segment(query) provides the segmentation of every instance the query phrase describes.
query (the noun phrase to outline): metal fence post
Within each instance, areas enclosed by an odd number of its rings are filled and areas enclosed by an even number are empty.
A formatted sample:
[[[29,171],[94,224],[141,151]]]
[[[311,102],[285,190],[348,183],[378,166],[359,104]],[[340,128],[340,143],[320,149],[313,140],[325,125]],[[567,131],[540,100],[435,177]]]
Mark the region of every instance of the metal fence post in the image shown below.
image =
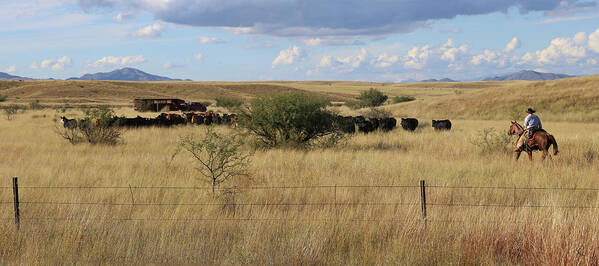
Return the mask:
[[[20,230],[20,212],[19,205],[18,186],[18,179],[17,177],[13,177],[13,188],[14,202],[14,206],[15,222],[17,230]]]
[[[427,224],[427,220],[426,201],[426,195],[425,184],[425,180],[420,180],[421,199],[421,203],[422,213],[425,227],[426,229]]]

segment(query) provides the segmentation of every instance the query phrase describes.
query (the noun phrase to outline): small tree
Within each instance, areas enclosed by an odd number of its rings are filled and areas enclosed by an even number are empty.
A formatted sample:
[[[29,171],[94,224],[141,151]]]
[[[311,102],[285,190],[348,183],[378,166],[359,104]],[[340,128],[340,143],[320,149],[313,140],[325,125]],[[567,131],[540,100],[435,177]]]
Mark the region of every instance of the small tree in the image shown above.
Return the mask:
[[[248,108],[240,112],[240,125],[256,136],[264,144],[269,147],[285,145],[290,145],[296,147],[303,146],[319,138],[331,135],[339,131],[334,125],[334,121],[335,117],[332,112],[326,109],[329,102],[321,98],[314,97],[300,93],[283,93],[274,96],[258,98],[251,101]]]
[[[212,186],[212,192],[215,193],[215,187],[231,178],[241,176],[247,176],[247,167],[250,160],[251,154],[242,152],[241,149],[244,143],[240,135],[236,134],[229,136],[222,135],[214,131],[213,127],[207,126],[204,137],[198,140],[192,135],[180,138],[179,147],[190,153],[199,164],[198,170],[203,177],[208,178]]]
[[[376,89],[372,88],[370,88],[370,89],[366,91],[362,91],[358,97],[357,96],[358,105],[361,107],[375,107],[379,106],[383,104],[387,101],[388,97],[388,96],[384,94],[380,91]]]
[[[4,112],[6,116],[7,120],[11,121],[12,120],[13,120],[19,109],[19,106],[14,104],[12,105],[7,106],[4,108]]]
[[[56,127],[57,134],[67,140],[72,144],[76,144],[86,141],[91,144],[103,144],[114,145],[120,142],[119,141],[121,136],[121,129],[113,125],[115,120],[115,114],[108,106],[102,106],[95,108],[90,108],[85,110],[85,118],[83,119],[77,120],[75,127],[66,128],[59,126]]]

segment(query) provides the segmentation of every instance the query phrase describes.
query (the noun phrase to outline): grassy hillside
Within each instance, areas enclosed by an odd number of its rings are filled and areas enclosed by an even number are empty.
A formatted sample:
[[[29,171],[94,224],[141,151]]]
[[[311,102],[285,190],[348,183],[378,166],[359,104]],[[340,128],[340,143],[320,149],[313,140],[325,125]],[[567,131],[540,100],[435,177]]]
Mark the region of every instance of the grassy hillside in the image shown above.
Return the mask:
[[[455,94],[407,103],[399,104],[387,107],[394,113],[417,116],[457,119],[461,118],[513,120],[521,120],[525,114],[525,110],[529,107],[535,108],[544,120],[557,121],[599,122],[599,75],[593,76],[550,81],[539,81],[490,82],[484,83],[490,86],[471,93]],[[477,81],[469,84],[476,85]]]
[[[333,101],[342,102],[351,100],[361,92],[370,88],[377,88],[390,96],[412,96],[418,100],[411,102],[383,106],[398,117],[416,117],[424,119],[444,118],[455,119],[482,119],[521,120],[527,107],[535,107],[544,120],[553,121],[566,121],[599,122],[599,76],[594,76],[548,81],[467,82],[427,83],[390,83],[307,81],[302,82],[286,81],[256,82],[124,82],[102,81],[28,81],[22,82],[0,81],[0,95],[9,96],[3,104],[17,103],[25,104],[38,99],[41,104],[54,106],[69,105],[88,105],[107,104],[119,106],[130,106],[132,99],[140,97],[176,97],[194,101],[211,100],[220,96],[235,97],[248,99],[254,97],[292,91],[300,91],[327,98]],[[356,114],[360,112],[341,107],[342,114]]]

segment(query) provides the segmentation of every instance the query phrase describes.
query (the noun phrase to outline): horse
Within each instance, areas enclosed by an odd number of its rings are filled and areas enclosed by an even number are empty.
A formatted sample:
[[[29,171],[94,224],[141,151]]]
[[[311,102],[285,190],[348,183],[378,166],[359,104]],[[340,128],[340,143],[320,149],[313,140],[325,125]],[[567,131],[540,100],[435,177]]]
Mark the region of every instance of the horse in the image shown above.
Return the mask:
[[[529,157],[529,160],[532,161],[532,152],[535,150],[540,150],[543,152],[542,157],[542,161],[549,155],[548,151],[551,145],[553,145],[554,153],[553,155],[557,155],[559,151],[557,143],[554,137],[550,134],[544,131],[539,131],[534,133],[533,137],[534,143],[533,147],[528,147],[528,144],[526,142],[519,150],[515,150],[516,154],[515,159],[518,160],[523,150],[527,152]],[[522,136],[525,130],[520,124],[515,121],[511,121],[511,125],[508,131],[508,135],[517,135],[518,139],[525,136]]]

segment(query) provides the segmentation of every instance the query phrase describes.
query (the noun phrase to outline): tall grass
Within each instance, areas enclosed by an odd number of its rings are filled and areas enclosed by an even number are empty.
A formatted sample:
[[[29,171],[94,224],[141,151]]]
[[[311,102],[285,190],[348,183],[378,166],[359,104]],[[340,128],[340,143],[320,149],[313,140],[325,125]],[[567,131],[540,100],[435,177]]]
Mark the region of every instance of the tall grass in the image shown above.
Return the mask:
[[[341,187],[345,185],[417,185],[422,178],[430,185],[453,186],[554,187],[599,187],[595,155],[599,150],[599,125],[584,123],[544,123],[545,127],[557,138],[561,153],[541,164],[538,152],[534,164],[522,159],[516,163],[508,153],[481,153],[469,142],[483,128],[508,128],[508,121],[455,121],[451,132],[435,132],[427,127],[414,132],[396,131],[353,136],[345,144],[335,148],[306,151],[280,149],[256,151],[250,167],[251,179],[233,179],[229,187],[266,186],[302,186],[337,185],[339,188],[239,190],[214,196],[208,190],[196,189],[184,190],[128,189],[128,186],[207,186],[193,167],[193,158],[179,155],[173,160],[179,136],[202,131],[197,127],[131,129],[123,133],[124,143],[116,146],[69,145],[53,132],[55,120],[24,117],[10,122],[0,120],[1,151],[0,156],[0,171],[5,177],[0,186],[10,187],[10,177],[18,175],[21,186],[122,186],[126,189],[20,189],[21,201],[126,203],[118,206],[86,205],[48,205],[22,204],[22,229],[16,232],[12,219],[12,204],[0,204],[0,263],[77,263],[236,264],[587,264],[597,263],[599,227],[595,222],[599,216],[595,209],[496,207],[459,207],[429,206],[428,227],[424,228],[420,213],[418,188],[377,188]],[[454,203],[520,205],[599,206],[597,191],[448,189],[430,187],[427,192],[429,203]],[[291,205],[249,206],[241,203],[339,203],[335,205]],[[209,203],[214,205],[145,206],[141,203]],[[12,190],[0,188],[0,202],[11,202]],[[33,115],[53,117],[51,110],[33,111]],[[369,205],[365,203],[413,203],[417,205]],[[129,205],[132,195],[137,205]],[[224,133],[233,129],[218,127]]]

